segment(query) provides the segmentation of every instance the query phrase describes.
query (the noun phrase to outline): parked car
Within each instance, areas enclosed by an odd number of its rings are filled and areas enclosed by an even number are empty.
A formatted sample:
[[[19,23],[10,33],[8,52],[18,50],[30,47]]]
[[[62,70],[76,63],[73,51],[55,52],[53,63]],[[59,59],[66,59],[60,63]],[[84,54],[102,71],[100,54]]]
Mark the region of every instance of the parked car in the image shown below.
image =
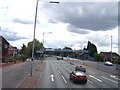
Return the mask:
[[[113,66],[113,63],[109,61],[106,61],[104,64],[108,66]]]
[[[86,84],[87,82],[87,77],[85,73],[81,71],[74,71],[70,73],[70,80],[71,80],[75,83],[76,82],[80,82]]]
[[[86,72],[86,70],[85,66],[81,65],[80,66],[76,66],[75,69],[75,71],[79,71]]]

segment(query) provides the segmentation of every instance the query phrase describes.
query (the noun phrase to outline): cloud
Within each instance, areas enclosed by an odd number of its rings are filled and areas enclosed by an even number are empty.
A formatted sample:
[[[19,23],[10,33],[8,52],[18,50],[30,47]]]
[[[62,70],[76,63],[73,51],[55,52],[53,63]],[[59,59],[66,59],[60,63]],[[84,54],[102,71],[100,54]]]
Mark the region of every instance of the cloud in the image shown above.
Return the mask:
[[[34,22],[33,21],[24,19],[14,18],[13,21],[15,23],[28,24],[34,24]]]
[[[55,23],[56,24],[58,22],[53,19],[49,19],[48,22],[51,23]]]
[[[84,2],[80,2],[74,3],[76,2],[69,3],[71,2],[67,2],[65,3],[60,3],[60,5],[48,5],[50,4],[46,5],[47,4],[43,5],[45,12],[43,13],[47,13],[48,17],[50,20],[51,21],[55,21],[59,22],[68,23],[72,26],[79,29],[76,29],[77,31],[81,29],[86,29],[96,31],[104,31],[112,29],[116,27],[117,27],[118,19],[117,21],[118,17],[118,12],[117,7],[118,9],[118,3],[116,2],[88,2],[90,3]],[[48,16],[48,12],[51,12],[53,13],[49,13],[49,15]]]
[[[9,41],[16,41],[22,39],[29,39],[26,37],[18,36],[16,32],[12,32],[5,29],[2,31],[2,36],[3,36]]]
[[[82,29],[77,28],[70,25],[66,28],[68,28],[68,31],[73,32],[79,34],[89,34],[90,32],[88,30]]]
[[[107,48],[111,46],[111,40],[110,36],[108,37],[107,37],[102,33],[107,33],[105,32],[101,32],[101,34],[98,33],[88,36],[85,37],[87,38],[91,41],[97,44],[98,47],[107,47]],[[111,36],[113,36],[112,41],[112,48],[116,48],[118,46],[118,42],[117,38],[113,35]],[[116,33],[115,30],[114,33]]]

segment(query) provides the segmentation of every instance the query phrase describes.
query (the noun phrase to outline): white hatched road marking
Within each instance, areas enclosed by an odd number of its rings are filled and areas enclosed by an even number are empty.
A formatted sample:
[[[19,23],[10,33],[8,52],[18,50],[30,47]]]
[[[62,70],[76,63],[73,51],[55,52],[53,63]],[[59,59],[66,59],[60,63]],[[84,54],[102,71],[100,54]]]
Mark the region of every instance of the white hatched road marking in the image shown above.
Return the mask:
[[[115,81],[110,79],[103,76],[100,76],[103,78],[112,82],[117,83],[119,83]]]
[[[62,73],[58,70],[58,71],[60,74]]]
[[[93,82],[89,80],[87,81],[90,82],[92,85],[93,83]]]
[[[94,76],[90,75],[88,76],[91,77],[97,80],[97,81],[101,82],[103,81],[99,79]]]
[[[57,66],[56,69],[58,69]]]
[[[44,74],[42,73],[41,73],[40,77]]]
[[[65,83],[67,83],[67,82],[63,76],[62,77]]]
[[[120,80],[120,79],[116,78],[118,77],[114,75],[111,75],[109,76],[117,80]]]

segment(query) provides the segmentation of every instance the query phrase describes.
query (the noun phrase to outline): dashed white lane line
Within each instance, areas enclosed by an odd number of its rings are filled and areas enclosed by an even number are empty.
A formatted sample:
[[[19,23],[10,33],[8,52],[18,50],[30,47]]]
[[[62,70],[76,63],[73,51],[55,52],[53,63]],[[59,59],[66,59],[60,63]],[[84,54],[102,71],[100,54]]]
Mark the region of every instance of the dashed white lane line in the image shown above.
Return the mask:
[[[67,83],[67,82],[63,76],[62,77],[65,83]]]
[[[61,73],[58,69],[59,74],[61,74]]]
[[[90,75],[88,76],[91,77],[100,82],[101,82],[103,81],[99,79],[94,76]]]
[[[103,78],[112,82],[117,83],[119,83],[115,81],[110,79],[103,76],[100,76]]]
[[[87,81],[92,84],[93,84],[93,82],[89,80]]]

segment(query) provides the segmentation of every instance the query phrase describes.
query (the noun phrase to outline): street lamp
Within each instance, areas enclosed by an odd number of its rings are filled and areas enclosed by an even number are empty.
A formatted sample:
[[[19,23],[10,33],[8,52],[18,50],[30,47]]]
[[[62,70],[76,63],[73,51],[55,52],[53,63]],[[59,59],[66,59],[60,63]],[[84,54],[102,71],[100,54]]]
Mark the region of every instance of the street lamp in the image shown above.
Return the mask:
[[[35,38],[36,25],[37,17],[38,4],[39,0],[37,0],[36,5],[35,18],[34,23],[34,27],[33,40],[32,53],[31,68],[31,77],[32,75],[32,62],[34,58],[34,50]],[[51,1],[48,3],[60,3],[56,1],[55,1]]]
[[[111,38],[111,63],[112,61],[112,35],[104,35],[106,36],[110,36]]]

